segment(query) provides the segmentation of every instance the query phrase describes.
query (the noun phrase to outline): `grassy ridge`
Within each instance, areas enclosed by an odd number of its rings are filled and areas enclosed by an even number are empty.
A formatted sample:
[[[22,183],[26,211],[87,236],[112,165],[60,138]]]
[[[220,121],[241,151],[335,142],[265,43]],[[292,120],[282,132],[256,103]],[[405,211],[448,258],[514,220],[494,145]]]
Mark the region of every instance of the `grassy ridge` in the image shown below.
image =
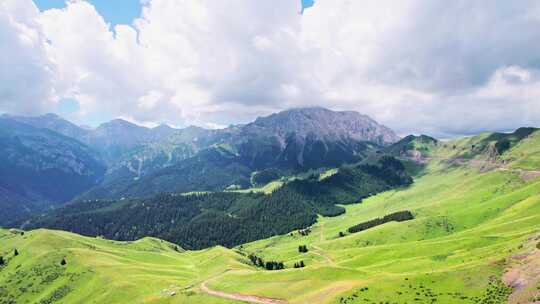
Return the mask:
[[[0,270],[0,303],[10,303],[7,299],[16,299],[17,303],[50,303],[59,301],[65,303],[135,303],[139,302],[162,303],[232,303],[228,301],[221,301],[196,292],[195,286],[208,277],[222,272],[227,268],[247,268],[242,262],[242,257],[229,250],[219,247],[202,251],[185,252],[174,245],[154,238],[145,238],[135,242],[118,242],[95,238],[89,238],[61,231],[37,230],[22,235],[5,230],[0,230],[0,254],[7,258],[7,266]],[[16,247],[20,255],[14,257],[11,251]],[[64,267],[60,265],[62,258],[68,262]]]

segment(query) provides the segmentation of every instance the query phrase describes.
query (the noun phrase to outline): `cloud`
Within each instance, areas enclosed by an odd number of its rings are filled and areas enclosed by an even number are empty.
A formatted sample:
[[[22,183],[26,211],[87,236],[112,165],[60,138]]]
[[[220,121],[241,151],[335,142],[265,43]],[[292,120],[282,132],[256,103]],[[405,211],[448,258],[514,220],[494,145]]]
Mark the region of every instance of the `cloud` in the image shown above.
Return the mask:
[[[438,136],[450,136],[488,130],[506,130],[525,125],[540,125],[539,93],[540,35],[540,3],[533,1],[487,3],[466,1],[381,1],[320,0],[300,16],[301,1],[199,0],[149,0],[145,2],[141,16],[130,25],[110,26],[88,1],[70,0],[65,9],[54,9],[39,13],[31,1],[7,0],[0,4],[0,48],[12,55],[15,60],[0,59],[0,110],[25,113],[50,112],[57,100],[74,99],[81,105],[75,116],[84,121],[85,117],[126,117],[149,124],[164,122],[174,125],[196,124],[206,126],[245,122],[256,116],[291,107],[317,105],[338,109],[353,109],[370,115],[401,133],[427,133]]]
[[[54,102],[54,81],[55,73],[54,66],[46,52],[46,40],[41,27],[37,20],[39,12],[30,0],[5,0],[0,3],[0,55],[0,102],[0,110],[6,112],[39,113],[51,107]]]

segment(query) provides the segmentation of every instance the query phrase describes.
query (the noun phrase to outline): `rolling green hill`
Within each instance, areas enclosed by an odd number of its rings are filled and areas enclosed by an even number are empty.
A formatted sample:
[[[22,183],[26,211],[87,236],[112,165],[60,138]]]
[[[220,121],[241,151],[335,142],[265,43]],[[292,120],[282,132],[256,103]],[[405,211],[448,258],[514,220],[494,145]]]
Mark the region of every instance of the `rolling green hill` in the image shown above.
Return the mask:
[[[200,251],[184,251],[167,242],[148,238],[133,242],[117,242],[96,238],[88,238],[64,232],[37,230],[22,234],[5,230],[0,231],[0,253],[8,262],[0,271],[1,301],[11,298],[23,303],[45,301],[56,295],[61,303],[123,303],[128,302],[167,303],[237,303],[241,300],[254,303],[531,303],[540,300],[540,159],[540,132],[534,130],[495,154],[486,153],[501,140],[489,134],[452,141],[446,141],[430,147],[429,156],[418,160],[423,167],[412,186],[405,189],[390,190],[366,199],[360,204],[344,205],[345,213],[335,217],[322,217],[308,230],[292,232],[228,249],[217,247]],[[358,233],[347,233],[349,227],[399,211],[410,211],[414,216],[413,220],[387,223]],[[253,265],[248,257],[253,254],[265,261],[284,262],[285,270],[268,271]],[[307,267],[293,268],[301,260]],[[308,252],[299,252],[299,246],[305,246]],[[13,257],[14,247],[21,253]],[[59,266],[64,257],[68,265]],[[476,148],[485,143],[483,150]]]

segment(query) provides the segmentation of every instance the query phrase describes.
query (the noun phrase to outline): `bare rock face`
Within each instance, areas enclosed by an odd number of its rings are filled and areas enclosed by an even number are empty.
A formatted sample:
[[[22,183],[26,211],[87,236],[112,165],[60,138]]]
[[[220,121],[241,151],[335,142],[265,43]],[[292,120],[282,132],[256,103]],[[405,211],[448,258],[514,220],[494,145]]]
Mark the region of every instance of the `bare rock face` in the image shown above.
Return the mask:
[[[350,162],[362,157],[374,146],[386,146],[399,140],[399,138],[391,129],[379,124],[367,116],[356,112],[348,111],[338,112],[316,107],[318,108],[302,108],[289,110],[258,118],[253,122],[242,127],[234,138],[235,143],[256,168],[271,166],[300,167],[310,167],[333,166],[346,162]]]
[[[400,139],[391,129],[379,124],[368,116],[352,111],[333,111],[323,108],[316,107],[314,108],[301,108],[289,110],[259,118],[253,123],[246,125],[245,129],[257,132],[256,130],[270,132],[282,138],[286,138],[288,134],[294,133],[301,138],[305,138],[311,135],[316,138],[330,140],[344,140],[349,139],[359,141],[373,142],[379,145],[388,145],[396,142]]]

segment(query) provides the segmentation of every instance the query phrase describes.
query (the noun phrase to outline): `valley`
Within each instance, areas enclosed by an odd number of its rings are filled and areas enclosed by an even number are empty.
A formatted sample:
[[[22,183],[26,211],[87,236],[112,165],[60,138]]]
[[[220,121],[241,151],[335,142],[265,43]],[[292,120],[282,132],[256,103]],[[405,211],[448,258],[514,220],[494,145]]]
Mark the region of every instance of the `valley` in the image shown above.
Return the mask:
[[[147,238],[130,242],[121,242],[51,230],[39,229],[22,233],[16,230],[2,230],[0,234],[0,254],[8,261],[0,271],[3,301],[17,298],[17,303],[46,301],[56,295],[59,302],[117,303],[134,302],[165,303],[236,303],[240,301],[254,303],[527,303],[534,303],[539,295],[538,257],[540,238],[540,179],[523,177],[524,172],[532,172],[539,168],[540,132],[531,132],[495,158],[490,154],[474,148],[484,140],[485,136],[438,143],[427,150],[415,150],[431,157],[420,162],[404,159],[415,181],[410,187],[385,191],[354,204],[342,205],[346,212],[334,217],[318,216],[317,222],[304,232],[296,230],[228,249],[221,246],[187,252],[179,246],[159,239]],[[402,222],[391,222],[356,233],[346,232],[352,226],[403,210],[411,211],[415,219]],[[248,255],[255,255],[265,261],[283,262],[286,269],[268,271],[252,264]],[[302,268],[293,268],[300,260],[306,265]],[[306,246],[308,252],[299,252],[299,246]],[[15,247],[20,253],[17,257],[11,253]],[[65,258],[67,265],[61,266],[60,261]]]

